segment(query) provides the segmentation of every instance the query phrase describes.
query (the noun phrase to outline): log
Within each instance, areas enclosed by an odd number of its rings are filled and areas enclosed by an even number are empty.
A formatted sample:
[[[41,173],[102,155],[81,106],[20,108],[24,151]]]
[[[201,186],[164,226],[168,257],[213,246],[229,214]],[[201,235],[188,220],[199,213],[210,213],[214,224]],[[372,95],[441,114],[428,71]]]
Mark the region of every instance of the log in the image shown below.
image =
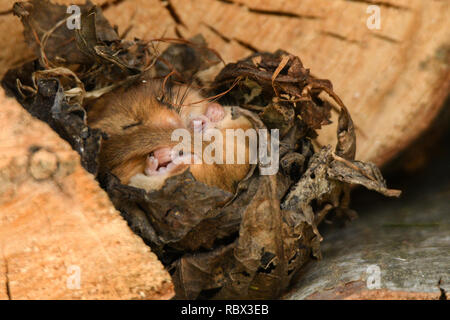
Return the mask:
[[[133,234],[126,222],[114,208],[105,192],[99,188],[97,181],[81,167],[79,155],[46,124],[32,117],[14,100],[5,96],[0,88],[0,124],[2,128],[0,137],[0,299],[169,299],[175,294],[169,275],[157,258],[137,235]]]

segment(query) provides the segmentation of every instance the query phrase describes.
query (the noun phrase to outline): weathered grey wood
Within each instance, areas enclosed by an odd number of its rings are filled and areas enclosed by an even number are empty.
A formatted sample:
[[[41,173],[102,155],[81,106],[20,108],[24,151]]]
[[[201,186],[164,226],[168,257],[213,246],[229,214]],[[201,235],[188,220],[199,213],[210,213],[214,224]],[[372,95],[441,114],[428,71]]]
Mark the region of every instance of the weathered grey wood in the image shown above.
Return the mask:
[[[332,227],[322,231],[324,238],[322,245],[323,260],[311,262],[305,269],[299,281],[285,297],[287,299],[301,299],[382,298],[395,299],[438,298],[441,294],[437,283],[441,279],[441,288],[449,293],[450,287],[450,186],[448,159],[443,159],[437,164],[433,163],[434,173],[425,172],[422,179],[411,179],[403,199],[388,200],[357,192],[356,196],[367,197],[367,199],[357,199],[360,217],[345,228]],[[380,290],[371,290],[367,284],[377,267],[380,271]]]

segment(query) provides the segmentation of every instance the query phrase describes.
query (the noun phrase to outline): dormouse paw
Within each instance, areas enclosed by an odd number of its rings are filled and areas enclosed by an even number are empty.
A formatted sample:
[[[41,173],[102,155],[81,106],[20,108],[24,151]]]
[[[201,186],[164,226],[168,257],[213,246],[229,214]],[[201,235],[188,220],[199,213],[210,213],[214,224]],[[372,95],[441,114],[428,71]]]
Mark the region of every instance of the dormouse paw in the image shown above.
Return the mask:
[[[147,156],[146,162],[146,166],[144,172],[147,176],[151,176],[161,174],[169,173],[174,170],[178,166],[172,160],[172,149],[168,147],[164,147],[155,150]]]
[[[212,122],[218,122],[222,120],[225,116],[225,111],[223,107],[223,106],[216,102],[212,102],[207,105],[207,109],[205,113],[205,116]]]

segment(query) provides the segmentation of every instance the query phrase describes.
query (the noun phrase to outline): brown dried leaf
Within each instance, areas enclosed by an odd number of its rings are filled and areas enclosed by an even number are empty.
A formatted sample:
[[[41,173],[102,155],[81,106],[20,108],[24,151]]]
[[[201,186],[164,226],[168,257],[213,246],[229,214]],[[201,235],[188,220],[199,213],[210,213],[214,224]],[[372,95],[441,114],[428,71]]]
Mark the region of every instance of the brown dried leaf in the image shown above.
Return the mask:
[[[41,53],[41,41],[45,33],[51,30],[58,22],[63,21],[70,15],[66,13],[67,6],[54,4],[46,0],[32,0],[27,2],[17,2],[14,4],[13,11],[21,20],[24,26],[24,36],[27,43],[35,52],[38,57]],[[44,49],[46,58],[54,62],[58,61],[76,64],[90,63],[91,59],[79,50],[74,40],[75,35],[74,30],[69,29],[64,22],[48,38],[46,45]],[[113,41],[118,40],[118,36],[101,13],[100,9],[92,9],[96,11],[95,20],[97,27],[96,35],[100,41]],[[89,0],[83,5],[79,5],[82,13],[85,13],[94,6]]]
[[[300,109],[299,113],[301,120],[305,122],[307,126],[313,129],[320,129],[323,125],[327,125],[331,123],[330,119],[331,117],[331,107],[328,102],[324,101],[321,106],[312,101],[305,101],[299,103],[298,109]]]
[[[334,160],[330,163],[327,173],[330,179],[334,179],[340,181],[350,184],[357,184],[362,185],[367,188],[378,192],[390,197],[399,197],[402,191],[398,190],[388,189],[379,169],[374,164],[369,162],[367,163],[359,161],[347,161],[346,159],[334,156]]]
[[[335,151],[337,155],[345,159],[350,160],[354,160],[356,152],[356,136],[354,127],[353,122],[349,113],[346,108],[342,108],[339,116],[337,132],[337,143]]]

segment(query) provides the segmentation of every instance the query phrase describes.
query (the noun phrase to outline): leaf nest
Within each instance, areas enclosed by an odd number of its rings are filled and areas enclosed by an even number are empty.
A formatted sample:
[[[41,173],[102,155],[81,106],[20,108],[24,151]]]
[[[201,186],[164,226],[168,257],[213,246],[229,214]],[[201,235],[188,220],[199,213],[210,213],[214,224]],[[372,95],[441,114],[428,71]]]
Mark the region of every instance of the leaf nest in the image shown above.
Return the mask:
[[[35,50],[37,58],[9,71],[2,81],[3,86],[34,116],[46,122],[80,154],[82,166],[97,177],[115,205],[126,219],[133,230],[143,238],[170,271],[175,285],[177,298],[203,298],[232,299],[276,298],[282,294],[301,267],[313,257],[320,258],[320,236],[317,226],[331,212],[340,215],[354,216],[349,208],[350,184],[359,184],[389,196],[399,196],[399,191],[388,189],[378,169],[372,164],[355,161],[356,136],[353,123],[346,107],[334,92],[330,81],[314,78],[298,57],[281,50],[274,53],[256,53],[238,62],[225,65],[212,82],[204,79],[204,71],[213,66],[218,67],[221,60],[219,54],[208,48],[202,36],[198,36],[188,41],[182,39],[124,40],[103,16],[100,9],[88,2],[81,7],[81,24],[79,29],[71,30],[64,26],[69,17],[65,7],[42,0],[15,3],[13,10],[23,23],[26,42]],[[98,156],[103,136],[102,132],[87,125],[84,104],[120,87],[131,86],[149,74],[166,80],[200,85],[205,99],[241,106],[233,111],[247,116],[256,128],[279,129],[279,172],[274,175],[262,175],[263,163],[254,165],[245,179],[239,183],[235,194],[197,182],[189,172],[168,179],[161,190],[150,192],[121,184],[113,174],[98,175]],[[314,148],[312,143],[317,136],[316,130],[331,123],[331,112],[339,112],[337,145]],[[171,42],[167,49],[160,53],[154,43]]]

